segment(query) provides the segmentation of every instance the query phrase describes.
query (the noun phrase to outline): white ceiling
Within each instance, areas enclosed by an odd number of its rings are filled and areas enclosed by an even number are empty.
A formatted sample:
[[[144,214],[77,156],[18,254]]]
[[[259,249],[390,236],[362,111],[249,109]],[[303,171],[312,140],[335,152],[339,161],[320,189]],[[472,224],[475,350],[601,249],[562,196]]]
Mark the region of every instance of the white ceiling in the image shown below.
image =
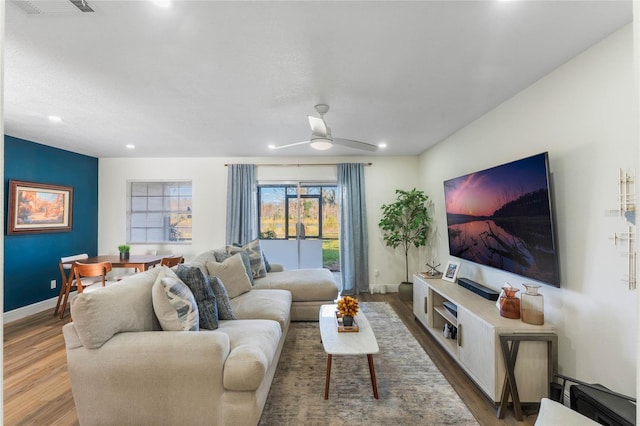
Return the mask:
[[[4,115],[5,134],[96,157],[219,157],[309,155],[361,155],[365,152],[335,146],[330,151],[318,152],[306,145],[278,151],[269,150],[268,144],[284,144],[308,140],[310,131],[306,116],[316,114],[313,105],[326,102],[332,108],[325,117],[335,137],[348,138],[375,144],[386,142],[388,147],[373,155],[416,155],[456,131],[632,20],[632,1],[378,1],[258,2],[174,1],[170,8],[162,8],[150,1],[88,1],[95,13],[68,12],[28,15],[11,1],[6,2]],[[49,122],[48,115],[61,116],[62,123]],[[125,149],[125,144],[135,144],[135,150]]]

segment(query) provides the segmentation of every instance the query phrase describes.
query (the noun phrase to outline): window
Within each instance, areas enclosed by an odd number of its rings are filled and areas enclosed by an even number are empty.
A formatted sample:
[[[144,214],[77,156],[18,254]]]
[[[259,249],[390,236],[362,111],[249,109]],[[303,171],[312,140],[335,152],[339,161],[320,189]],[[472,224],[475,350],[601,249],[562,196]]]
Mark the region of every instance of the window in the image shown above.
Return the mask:
[[[127,218],[128,243],[190,243],[192,239],[192,181],[175,181],[173,182],[129,182],[129,202]]]

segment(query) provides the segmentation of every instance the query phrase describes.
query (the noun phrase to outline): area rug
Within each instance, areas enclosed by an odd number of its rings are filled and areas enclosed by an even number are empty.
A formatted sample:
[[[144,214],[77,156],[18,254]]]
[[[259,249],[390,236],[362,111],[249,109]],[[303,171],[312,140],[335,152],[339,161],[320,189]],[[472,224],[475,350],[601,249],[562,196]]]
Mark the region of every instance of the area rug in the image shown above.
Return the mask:
[[[375,333],[381,351],[373,356],[380,400],[374,400],[366,356],[333,356],[329,399],[324,401],[324,390],[327,357],[321,344],[318,323],[296,322],[291,324],[274,380],[259,425],[426,425],[474,425],[478,424],[458,395],[436,367],[388,303],[380,302],[360,303]]]

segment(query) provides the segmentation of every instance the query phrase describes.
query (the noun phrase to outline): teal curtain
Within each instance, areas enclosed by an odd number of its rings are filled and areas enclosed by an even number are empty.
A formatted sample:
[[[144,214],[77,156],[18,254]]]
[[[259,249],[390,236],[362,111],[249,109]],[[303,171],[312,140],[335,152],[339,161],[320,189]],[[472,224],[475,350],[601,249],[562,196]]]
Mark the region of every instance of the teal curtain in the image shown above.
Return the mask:
[[[368,235],[365,196],[364,165],[357,163],[342,163],[338,166],[338,183],[337,187],[340,219],[340,261],[342,285],[341,295],[356,295],[362,292],[368,291],[369,283],[368,250]]]
[[[258,234],[257,218],[258,220],[256,165],[252,164],[231,164],[228,166],[227,199],[226,242],[227,245],[239,244],[243,245],[257,238]]]

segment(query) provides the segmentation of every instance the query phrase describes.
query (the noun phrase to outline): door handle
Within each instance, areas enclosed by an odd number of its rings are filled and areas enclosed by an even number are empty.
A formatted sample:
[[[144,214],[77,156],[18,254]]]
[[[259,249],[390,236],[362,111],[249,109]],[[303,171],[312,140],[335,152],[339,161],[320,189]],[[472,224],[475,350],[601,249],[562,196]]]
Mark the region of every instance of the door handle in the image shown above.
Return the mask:
[[[457,328],[457,344],[460,348],[462,345],[462,324],[460,323],[458,323]]]

